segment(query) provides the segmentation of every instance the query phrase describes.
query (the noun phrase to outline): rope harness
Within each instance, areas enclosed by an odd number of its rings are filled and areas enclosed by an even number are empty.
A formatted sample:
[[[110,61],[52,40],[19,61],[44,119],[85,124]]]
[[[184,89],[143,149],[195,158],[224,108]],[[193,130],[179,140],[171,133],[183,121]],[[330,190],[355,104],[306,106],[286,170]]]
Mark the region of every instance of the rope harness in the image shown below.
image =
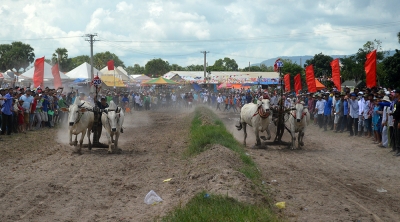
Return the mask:
[[[265,111],[262,106],[263,105],[260,105],[257,110],[253,115],[252,117],[257,116],[255,115],[260,115],[261,118],[268,118],[270,114],[270,111]]]

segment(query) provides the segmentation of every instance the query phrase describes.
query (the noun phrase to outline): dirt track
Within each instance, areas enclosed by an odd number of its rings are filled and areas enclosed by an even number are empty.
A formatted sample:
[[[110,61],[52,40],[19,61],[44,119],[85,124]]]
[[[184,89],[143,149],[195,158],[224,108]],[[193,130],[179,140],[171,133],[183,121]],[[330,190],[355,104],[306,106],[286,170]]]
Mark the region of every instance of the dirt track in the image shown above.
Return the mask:
[[[262,170],[265,181],[270,187],[276,201],[285,201],[288,207],[284,211],[290,221],[400,221],[400,166],[399,168],[400,158],[392,156],[388,149],[380,148],[369,139],[354,137],[349,137],[349,132],[337,133],[330,131],[325,132],[316,126],[310,125],[307,129],[304,140],[305,144],[304,148],[300,150],[290,150],[285,146],[267,146],[267,149],[253,149],[249,147],[255,144],[254,134],[250,132],[247,140],[248,152],[257,163]],[[239,141],[243,141],[243,132],[236,130],[234,126],[239,115],[222,113],[221,116],[230,130]],[[282,140],[290,141],[286,130]],[[376,190],[382,188],[388,192],[381,193]]]
[[[192,159],[183,159],[182,154],[188,142],[187,135],[190,122],[190,112],[171,111],[167,112],[140,112],[126,118],[125,131],[121,138],[122,153],[109,155],[105,149],[84,150],[83,155],[71,155],[72,148],[67,145],[66,129],[28,132],[26,140],[21,140],[24,135],[14,135],[10,137],[1,137],[5,140],[0,143],[0,178],[0,221],[150,221],[163,215],[174,207],[183,204],[199,191],[203,190],[230,195],[247,202],[257,202],[257,197],[248,186],[250,182],[234,169],[238,167],[235,154],[223,147],[218,146]],[[290,221],[400,221],[400,196],[399,159],[388,153],[388,149],[379,148],[366,139],[349,137],[344,133],[323,132],[311,125],[305,135],[305,147],[301,150],[289,150],[284,147],[270,146],[266,149],[257,149],[247,148],[263,173],[263,180],[271,192],[273,199],[286,202],[287,207],[283,212]],[[232,133],[242,142],[243,135],[234,126],[238,114],[219,113]],[[144,196],[152,189],[164,199],[163,203],[152,206],[143,203]],[[254,138],[249,132],[248,143],[252,145]],[[386,193],[377,192],[378,188],[386,189]],[[168,178],[172,178],[171,182],[162,182]]]

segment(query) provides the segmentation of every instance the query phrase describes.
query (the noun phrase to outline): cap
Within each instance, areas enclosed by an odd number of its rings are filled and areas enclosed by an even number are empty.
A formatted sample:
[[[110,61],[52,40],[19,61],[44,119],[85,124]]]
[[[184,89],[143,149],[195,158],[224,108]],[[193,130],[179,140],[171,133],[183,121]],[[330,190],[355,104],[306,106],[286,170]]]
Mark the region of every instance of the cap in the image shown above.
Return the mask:
[[[354,97],[358,96],[354,93],[351,93],[350,96],[353,97],[354,95]]]
[[[396,93],[400,93],[400,88],[397,88],[393,91]]]
[[[358,92],[359,95],[363,95],[365,93],[361,92]]]
[[[382,100],[384,101],[391,102],[388,96],[384,96]]]

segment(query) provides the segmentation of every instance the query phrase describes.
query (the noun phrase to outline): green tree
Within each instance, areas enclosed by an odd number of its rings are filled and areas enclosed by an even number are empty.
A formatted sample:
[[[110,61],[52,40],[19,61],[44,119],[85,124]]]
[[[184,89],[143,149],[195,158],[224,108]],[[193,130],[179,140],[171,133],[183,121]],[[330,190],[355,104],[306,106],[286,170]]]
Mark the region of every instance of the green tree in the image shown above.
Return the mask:
[[[396,53],[393,56],[387,57],[383,60],[381,64],[377,66],[382,65],[382,68],[386,75],[380,80],[382,85],[393,88],[400,86],[400,79],[398,76],[400,72],[400,50],[395,49]]]
[[[234,59],[231,59],[227,57],[223,58],[225,59],[219,59],[214,62],[214,65],[210,66],[208,70],[211,71],[238,71],[238,65]]]
[[[307,60],[306,59],[305,65],[307,66],[311,64],[312,64],[314,69],[314,73],[315,77],[324,78],[328,78],[328,76],[331,76],[331,72],[332,73],[330,64],[333,59],[331,56],[325,55],[321,53],[317,54],[311,59]]]
[[[130,75],[135,74],[143,74],[144,72],[144,67],[143,67],[138,64],[134,64],[133,68],[132,66],[128,66],[126,69],[126,70]]]
[[[170,66],[170,70],[173,71],[183,71],[183,68],[177,64],[173,64]]]
[[[11,54],[10,56],[11,50],[11,45],[9,44],[0,44],[0,70],[5,71],[13,68],[12,65]]]
[[[197,65],[191,64],[193,65],[190,65],[182,69],[184,70],[181,71],[204,71],[204,66],[202,65]],[[207,70],[211,70],[209,66],[207,69]]]
[[[59,70],[65,72],[65,71],[69,71],[68,69],[69,64],[67,63],[71,62],[68,58],[68,50],[65,48],[58,48],[54,51],[56,52],[52,54],[52,64],[54,64],[58,63],[59,65]]]
[[[15,69],[18,73],[22,68],[24,72],[28,66],[33,62],[34,62],[35,58],[34,50],[29,44],[25,44],[21,42],[12,42],[11,45],[6,44],[0,45],[0,56],[1,54],[0,64],[1,68],[5,70],[10,69]]]
[[[87,55],[81,55],[79,56],[75,56],[77,57],[70,58],[69,67],[68,65],[68,70],[71,70],[86,62],[86,63],[90,64],[90,57]]]
[[[283,59],[283,61],[282,61],[284,65],[282,69],[282,73],[283,75],[288,74],[290,74],[290,80],[291,90],[294,91],[294,77],[298,74],[300,74],[301,78],[302,86],[302,90],[307,89],[307,86],[306,81],[304,68],[299,65],[300,64],[294,63],[289,59]]]
[[[383,60],[385,56],[389,52],[385,51],[382,51],[381,41],[376,39],[373,41],[367,41],[363,46],[363,48],[359,48],[358,52],[356,54],[340,59],[342,65],[341,74],[344,80],[354,79],[356,82],[361,80],[365,82],[366,74],[365,75],[364,65],[366,61],[366,55],[374,50],[377,50],[377,61],[378,63]],[[385,79],[385,74],[382,69],[377,68],[377,75],[378,79]]]
[[[154,59],[147,62],[145,66],[144,73],[145,74],[152,77],[159,77],[170,71],[170,67],[168,62],[163,60],[160,58],[156,59]]]
[[[110,60],[114,60],[114,66],[116,67],[120,66],[124,68],[125,68],[125,66],[122,60],[120,60],[118,56],[113,53],[106,51],[107,52],[96,53],[93,57],[93,64],[96,69],[100,70],[107,66],[107,62]]]

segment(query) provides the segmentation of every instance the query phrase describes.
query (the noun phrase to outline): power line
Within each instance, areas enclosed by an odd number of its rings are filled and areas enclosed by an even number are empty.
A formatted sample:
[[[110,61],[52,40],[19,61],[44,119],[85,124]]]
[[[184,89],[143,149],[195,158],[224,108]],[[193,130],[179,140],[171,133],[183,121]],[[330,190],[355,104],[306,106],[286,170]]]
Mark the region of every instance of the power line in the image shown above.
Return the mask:
[[[25,39],[17,39],[9,40],[11,39],[5,40],[0,39],[0,41],[31,41],[42,40],[63,39],[72,38],[76,38],[85,37],[83,36],[69,36],[65,37],[43,37],[39,38]]]

